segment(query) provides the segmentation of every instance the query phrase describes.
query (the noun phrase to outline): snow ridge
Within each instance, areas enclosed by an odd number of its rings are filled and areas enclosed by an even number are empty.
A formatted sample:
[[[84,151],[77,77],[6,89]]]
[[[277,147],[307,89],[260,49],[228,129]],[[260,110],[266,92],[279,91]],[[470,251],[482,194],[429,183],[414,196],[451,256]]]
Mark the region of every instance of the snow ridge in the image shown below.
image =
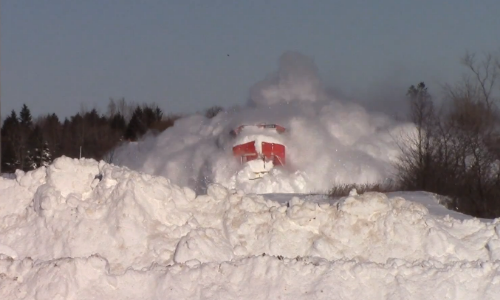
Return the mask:
[[[78,160],[62,157],[49,166],[25,173],[18,172],[15,179],[0,178],[0,294],[2,299],[31,299],[37,295],[41,299],[77,299],[93,297],[111,299],[177,299],[182,298],[275,299],[279,296],[296,299],[329,298],[358,299],[365,296],[371,299],[437,297],[459,299],[491,299],[499,292],[500,222],[435,216],[423,205],[398,197],[377,193],[353,194],[335,203],[315,203],[293,196],[283,204],[261,195],[248,195],[216,184],[210,185],[205,195],[196,195],[193,190],[172,184],[170,180],[87,159]]]

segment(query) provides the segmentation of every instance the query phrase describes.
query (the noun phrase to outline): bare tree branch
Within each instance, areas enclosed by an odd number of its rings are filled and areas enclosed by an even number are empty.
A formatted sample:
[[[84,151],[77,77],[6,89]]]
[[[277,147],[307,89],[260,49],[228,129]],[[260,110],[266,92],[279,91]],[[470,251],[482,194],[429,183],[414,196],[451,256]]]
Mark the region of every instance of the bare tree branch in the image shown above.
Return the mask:
[[[482,101],[490,108],[494,103],[493,99],[491,98],[492,92],[496,82],[499,72],[497,67],[498,61],[495,61],[492,55],[490,54],[485,55],[485,57],[481,62],[477,62],[475,54],[467,52],[465,56],[461,59],[462,64],[466,66],[472,73],[475,80],[473,85],[475,89],[467,89],[471,92]]]

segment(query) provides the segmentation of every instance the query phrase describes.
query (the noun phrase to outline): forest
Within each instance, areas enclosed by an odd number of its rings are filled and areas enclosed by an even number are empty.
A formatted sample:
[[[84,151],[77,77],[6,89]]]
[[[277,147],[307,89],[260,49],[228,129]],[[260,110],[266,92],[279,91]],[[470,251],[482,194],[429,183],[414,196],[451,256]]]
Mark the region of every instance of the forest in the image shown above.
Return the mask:
[[[175,121],[181,117],[180,115],[164,115],[163,111],[155,104],[144,104],[140,105],[131,103],[122,98],[118,100],[110,99],[105,114],[100,114],[96,109],[88,110],[83,109],[78,113],[62,120],[54,113],[34,118],[26,104],[22,105],[19,113],[13,110],[4,120],[1,131],[2,145],[2,162],[1,171],[5,173],[11,173],[18,169],[25,171],[32,170],[42,166],[48,166],[54,159],[63,155],[74,158],[83,157],[111,161],[112,149],[125,141],[138,141],[145,133],[157,134],[174,125]],[[223,109],[215,106],[205,111],[205,115],[210,119]]]

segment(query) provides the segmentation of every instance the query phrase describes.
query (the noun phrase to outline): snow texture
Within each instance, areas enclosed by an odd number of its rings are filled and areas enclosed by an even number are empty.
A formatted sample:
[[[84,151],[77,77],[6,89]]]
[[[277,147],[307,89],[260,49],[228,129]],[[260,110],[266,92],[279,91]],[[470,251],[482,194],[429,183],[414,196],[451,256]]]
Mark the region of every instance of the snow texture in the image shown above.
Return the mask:
[[[312,201],[303,196],[282,194],[274,196],[247,194],[216,184],[209,185],[206,194],[196,195],[192,189],[176,185],[164,177],[150,175],[92,160],[62,157],[55,160],[52,165],[28,172],[18,172],[15,179],[0,178],[0,299],[497,299],[500,289],[500,220],[480,220],[457,214],[446,215],[434,196],[426,193],[366,193],[359,196],[354,190],[350,196],[334,201],[321,196]]]

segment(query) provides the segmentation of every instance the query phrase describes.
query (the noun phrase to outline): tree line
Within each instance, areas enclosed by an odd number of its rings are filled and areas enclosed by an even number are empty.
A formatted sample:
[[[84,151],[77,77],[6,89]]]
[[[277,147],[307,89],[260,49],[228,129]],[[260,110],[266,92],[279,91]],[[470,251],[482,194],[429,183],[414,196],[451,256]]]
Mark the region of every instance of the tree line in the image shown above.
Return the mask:
[[[449,208],[477,217],[491,218],[500,217],[500,114],[498,108],[498,77],[500,73],[500,61],[489,53],[480,59],[474,54],[466,54],[461,61],[467,71],[462,80],[453,85],[443,85],[444,98],[440,105],[436,103],[424,82],[410,86],[407,92],[410,108],[410,118],[416,126],[415,132],[402,136],[400,146],[402,153],[397,168],[398,189],[407,190],[423,190],[447,196]]]
[[[14,110],[5,118],[1,130],[2,146],[1,151],[2,159],[1,171],[7,173],[13,172],[18,169],[26,171],[49,165],[53,159],[63,155],[74,158],[84,157],[89,158],[111,160],[111,150],[124,141],[136,141],[149,131],[153,134],[157,134],[174,125],[175,121],[183,116],[177,115],[164,115],[163,111],[155,104],[147,104],[139,105],[127,102],[123,99],[115,100],[110,98],[106,114],[100,114],[96,109],[88,110],[83,109],[78,113],[61,121],[55,113],[45,115],[34,119],[28,107],[25,103],[20,110],[19,114]],[[215,106],[205,111],[205,115],[210,118],[214,116],[221,111],[221,107]]]

